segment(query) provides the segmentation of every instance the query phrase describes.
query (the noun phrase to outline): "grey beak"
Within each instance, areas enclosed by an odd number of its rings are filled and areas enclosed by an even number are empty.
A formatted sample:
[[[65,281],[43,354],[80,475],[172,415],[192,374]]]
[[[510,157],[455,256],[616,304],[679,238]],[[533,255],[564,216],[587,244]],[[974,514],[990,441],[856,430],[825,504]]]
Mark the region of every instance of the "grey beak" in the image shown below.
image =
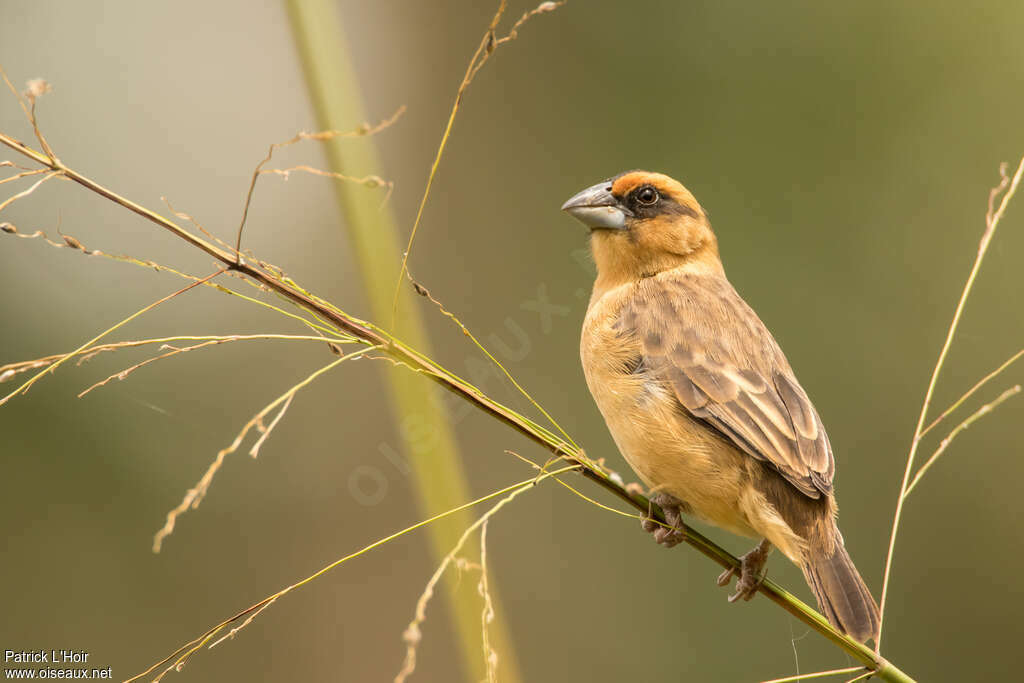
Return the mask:
[[[631,216],[631,212],[624,208],[610,192],[611,184],[608,180],[583,190],[572,197],[562,205],[561,209],[565,211],[591,229],[608,229],[625,230],[627,214]]]

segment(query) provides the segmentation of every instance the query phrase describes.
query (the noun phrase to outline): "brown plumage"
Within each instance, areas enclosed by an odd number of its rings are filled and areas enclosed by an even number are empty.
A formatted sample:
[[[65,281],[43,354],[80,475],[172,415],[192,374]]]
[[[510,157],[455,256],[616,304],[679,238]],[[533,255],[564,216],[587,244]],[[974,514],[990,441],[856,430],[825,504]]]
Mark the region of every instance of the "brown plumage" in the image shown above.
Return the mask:
[[[772,335],[726,279],[715,238],[705,214],[691,193],[676,181],[662,174],[631,171],[582,191],[562,207],[591,229],[591,244],[598,271],[582,332],[581,357],[588,385],[623,456],[676,519],[680,509],[737,534],[765,539],[801,567],[822,611],[834,626],[863,642],[877,634],[878,608],[846,551],[834,518],[837,510],[833,488],[834,459],[822,421]],[[736,597],[751,598],[769,546],[765,542],[745,558]],[[679,538],[660,530],[655,537],[672,545]],[[732,572],[725,572],[719,582],[727,583]]]

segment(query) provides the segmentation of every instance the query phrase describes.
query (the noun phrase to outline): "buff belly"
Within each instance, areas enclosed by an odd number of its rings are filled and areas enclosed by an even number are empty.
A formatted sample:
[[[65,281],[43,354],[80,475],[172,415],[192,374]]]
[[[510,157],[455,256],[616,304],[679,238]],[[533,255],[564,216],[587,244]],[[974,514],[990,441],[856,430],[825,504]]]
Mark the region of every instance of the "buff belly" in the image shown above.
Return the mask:
[[[741,511],[741,498],[750,486],[743,455],[693,420],[679,420],[677,404],[667,391],[654,382],[632,377],[623,377],[606,385],[600,399],[595,393],[595,398],[621,453],[643,482],[653,491],[668,493],[681,500],[692,515],[737,534],[752,537],[760,535]]]

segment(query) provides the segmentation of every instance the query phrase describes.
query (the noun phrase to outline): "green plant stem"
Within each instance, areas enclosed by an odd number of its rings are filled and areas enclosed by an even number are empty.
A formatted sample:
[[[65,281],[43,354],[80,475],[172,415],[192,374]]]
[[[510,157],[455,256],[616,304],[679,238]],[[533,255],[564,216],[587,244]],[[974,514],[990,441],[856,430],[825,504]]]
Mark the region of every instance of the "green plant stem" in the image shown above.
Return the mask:
[[[0,142],[42,165],[61,172],[66,177],[163,227],[229,266],[333,325],[341,331],[384,349],[395,361],[402,363],[507,425],[534,442],[580,467],[581,474],[644,514],[649,514],[661,523],[666,522],[663,512],[645,496],[627,491],[624,486],[611,478],[610,473],[595,463],[581,450],[573,447],[527,418],[485,395],[466,381],[442,368],[428,357],[370,323],[356,319],[297,287],[245,262],[236,264],[234,256],[184,230],[170,220],[123,198],[73,170],[16,140],[0,132]],[[911,683],[913,679],[873,650],[837,631],[817,612],[770,579],[766,579],[759,588],[759,592],[875,672],[878,679],[895,683]],[[739,559],[692,529],[687,529],[686,543],[723,567],[740,567]]]
[[[393,412],[422,514],[430,516],[470,497],[454,433],[446,415],[431,394],[431,387],[410,373],[391,368],[385,370]],[[329,130],[349,128],[366,120],[360,89],[335,2],[328,0],[286,0],[289,19],[319,128]],[[401,260],[400,244],[395,222],[388,204],[381,205],[379,196],[354,183],[335,182],[336,197],[375,320],[386,320],[393,312],[392,288]],[[479,621],[479,599],[473,590],[457,590],[457,580],[448,576],[446,594],[459,636],[459,647],[467,680],[479,680],[486,674]],[[329,168],[334,173],[378,174],[380,166],[374,140],[368,136],[345,139],[336,138],[323,142]],[[429,527],[430,544],[435,561],[440,562],[455,544],[471,519],[464,512]],[[413,305],[407,288],[396,299],[405,340],[430,355],[428,339],[419,310]],[[499,612],[491,626],[491,636],[500,655],[503,680],[518,681],[511,638]],[[478,553],[475,539],[466,550],[471,556]]]

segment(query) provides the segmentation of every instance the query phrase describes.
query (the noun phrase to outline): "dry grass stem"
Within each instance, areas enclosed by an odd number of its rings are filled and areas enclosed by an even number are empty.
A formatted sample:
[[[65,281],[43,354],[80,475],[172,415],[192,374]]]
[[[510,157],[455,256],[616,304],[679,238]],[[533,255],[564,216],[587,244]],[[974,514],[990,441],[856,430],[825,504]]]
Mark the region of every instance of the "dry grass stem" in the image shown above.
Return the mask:
[[[1024,355],[1024,350],[1023,348],[998,367],[980,380],[951,405],[946,409],[921,432],[922,437],[935,427],[959,407],[978,390],[991,380],[999,375],[1017,360]]]
[[[495,613],[491,593],[488,587],[487,552],[487,538],[488,522],[486,518],[481,526],[480,543],[480,579],[478,583],[478,591],[482,598],[484,603],[481,616],[482,644],[488,683],[497,683],[497,671],[498,655],[491,644],[489,636],[489,625],[494,619]]]
[[[908,496],[928,470],[946,450],[955,437],[969,427],[977,420],[988,414],[1005,401],[1021,391],[1021,385],[1015,385],[1005,391],[993,401],[982,406],[974,413],[959,424],[941,441],[939,446],[929,459],[920,467],[907,487],[903,497]]]
[[[189,222],[204,235],[215,242],[223,248],[230,250],[234,249],[230,245],[214,235],[209,231],[196,219],[190,214],[176,210],[167,197],[161,196],[161,200],[164,202],[171,214],[178,218]]]
[[[339,358],[316,371],[265,407],[246,423],[231,444],[218,452],[215,458],[196,485],[187,491],[181,503],[168,513],[165,524],[154,536],[153,551],[159,554],[163,541],[173,532],[178,518],[188,510],[197,508],[208,491],[213,480],[228,455],[236,452],[250,431],[255,429],[262,435],[250,451],[250,455],[254,457],[258,456],[258,450],[286,410],[295,394],[323,374],[346,361],[360,356],[375,347],[363,348]],[[282,406],[278,414],[268,426],[264,425],[263,419],[278,406]]]
[[[101,256],[114,260],[152,269],[158,272],[167,272],[188,280],[194,281],[204,279],[151,260],[145,260],[130,256],[107,253],[97,249],[89,249],[73,236],[61,233],[61,242],[53,240],[42,229],[31,233],[22,233],[12,223],[4,222],[0,224],[0,231],[24,239],[41,239],[51,246],[57,248],[71,248],[90,256]],[[211,281],[200,283],[222,292],[266,308],[297,321],[321,335],[336,336],[339,332],[313,310],[307,308],[306,312],[316,318],[316,322],[263,301],[250,297]],[[81,183],[118,203],[157,222],[182,236],[188,235],[176,226],[137,206],[83,179]],[[265,261],[253,258],[262,270],[274,277],[296,288],[301,289],[278,267]],[[225,275],[239,277],[248,285],[261,291],[281,294],[257,278],[249,277],[227,270]],[[233,249],[211,234],[189,215],[176,210],[164,199],[172,213],[177,217],[189,220],[206,236],[228,249]],[[218,258],[227,265],[231,266],[234,261],[223,253],[211,249],[203,249]],[[13,376],[0,369],[0,382]],[[317,299],[318,303],[326,307],[334,308],[327,302]]]
[[[206,282],[225,271],[222,269],[190,284],[161,299],[146,306],[91,339],[77,349],[63,356],[49,365],[42,371],[34,375],[15,390],[0,399],[0,407],[14,396],[26,393],[31,386],[47,373],[51,373],[59,366],[71,358],[90,348],[99,340],[140,316],[152,310],[158,306]]]
[[[295,394],[291,392],[281,405],[280,409],[273,418],[269,425],[265,425],[261,416],[257,416],[256,424],[256,428],[260,435],[259,437],[250,449],[249,454],[252,458],[257,458],[260,450],[268,437],[283,417],[290,406]]]
[[[38,169],[34,170],[25,170],[12,176],[6,178],[0,179],[0,184],[16,181],[22,178],[46,173],[47,169]],[[0,163],[0,167],[7,166],[14,166],[10,161],[5,161]]]
[[[880,624],[875,649],[876,654],[881,650],[885,613],[896,541],[903,509],[916,455],[923,433],[932,398],[947,355],[955,337],[964,308],[992,238],[1010,201],[1013,197],[1024,173],[1024,158],[1022,158],[1012,178],[1006,175],[1006,163],[1000,166],[1000,183],[989,192],[986,216],[986,226],[980,241],[975,261],[967,278],[938,358],[930,378],[914,433],[897,501],[886,559],[880,608]],[[1001,195],[998,208],[994,205]]]
[[[265,601],[259,608],[255,610],[238,626],[233,628],[225,635],[210,644],[207,649],[212,649],[224,641],[233,639],[237,633],[252,623],[255,618],[273,604],[277,599],[277,595]]]
[[[184,347],[174,347],[167,343],[161,345],[161,350],[168,350],[167,352],[140,362],[108,377],[103,380],[92,385],[76,397],[81,398],[96,388],[103,386],[116,379],[121,380],[125,379],[128,375],[144,366],[159,360],[198,349],[221,344],[245,340],[257,340],[280,339],[325,342],[332,344],[341,344],[352,343],[352,340],[340,339],[330,339],[320,336],[280,335],[267,334],[259,335],[231,335],[211,337],[200,343]],[[79,364],[90,358],[101,350],[115,350],[112,348],[105,349],[87,350],[88,355],[83,354],[78,363]],[[126,345],[137,346],[141,344],[135,342],[108,346],[122,348]],[[0,372],[0,382],[3,376]]]
[[[412,273],[407,271],[407,275],[416,293],[432,302],[443,315],[453,322],[462,332],[504,375],[513,385],[548,421],[554,427],[564,436],[568,444],[579,448],[567,432],[532,396],[515,378],[495,356],[488,350],[456,315],[448,310],[439,300],[432,296],[429,290],[413,278]]]
[[[97,255],[112,256],[97,250],[88,250],[77,238],[59,232],[62,241],[58,242],[49,237],[46,232],[38,229],[32,233],[24,233],[19,231],[16,226],[8,222],[0,223],[0,230],[6,233],[22,239],[41,239],[54,248],[71,248],[82,252],[87,255]],[[144,264],[148,266],[153,265],[159,269],[160,265],[150,262]],[[127,260],[127,257],[119,257],[123,260]]]
[[[24,167],[9,160],[0,161],[0,168],[15,168],[24,171],[28,171],[32,169]],[[45,167],[44,169],[36,169],[33,173],[41,173],[46,171]]]
[[[337,180],[355,182],[370,187],[386,186],[388,190],[385,199],[390,195],[393,184],[374,175],[361,178],[321,170],[306,166],[299,166],[288,169],[264,169],[265,165],[270,162],[276,150],[308,140],[319,141],[350,137],[363,137],[376,134],[393,125],[406,110],[404,104],[390,117],[373,126],[365,123],[350,131],[331,130],[315,132],[300,132],[288,140],[271,144],[264,159],[258,163],[253,173],[247,193],[239,226],[234,251],[237,257],[241,249],[242,233],[246,223],[256,184],[261,175],[268,173],[281,175],[287,180],[291,171],[300,171],[333,178]]]
[[[323,567],[318,571],[295,583],[261,600],[208,630],[196,638],[189,641],[165,658],[154,664],[146,670],[126,680],[125,683],[131,683],[147,676],[171,662],[153,682],[159,681],[169,671],[180,671],[190,658],[199,650],[211,642],[228,626],[243,620],[243,624],[233,631],[236,632],[251,622],[253,617],[264,610],[268,605],[292,591],[306,585],[341,565],[396,539],[443,519],[482,503],[507,494],[517,494],[533,488],[533,480],[526,480],[514,484],[433,516],[373,542]],[[507,501],[503,501],[487,512],[483,519],[491,517]],[[552,476],[563,473],[557,470]],[[480,525],[480,519],[474,526]],[[471,531],[465,535],[468,539]],[[566,472],[573,468],[565,468]]]
[[[536,15],[553,11],[565,4],[565,0],[557,2],[543,2],[536,8],[524,14],[514,25],[508,35],[498,39],[495,33],[507,7],[507,0],[501,0],[498,8],[468,65],[464,76],[458,87],[451,111],[434,159],[403,256],[400,272],[396,281],[392,307],[392,319],[389,327],[393,329],[398,305],[398,293],[407,272],[408,261],[430,192],[435,177],[464,94],[476,75],[494,52],[497,47],[513,40],[519,36],[517,32],[527,20]]]
[[[799,681],[809,680],[859,672],[864,672],[868,674],[875,673],[870,670],[865,671],[865,667],[857,666],[810,673],[791,676],[764,681],[760,683],[793,683]]]
[[[69,248],[79,251],[88,256],[102,256],[114,260],[133,264],[160,272],[167,272],[192,281],[203,279],[198,276],[187,274],[170,267],[151,260],[145,260],[130,256],[107,253],[97,249],[89,249],[73,236],[60,233],[61,241],[52,240],[43,230],[38,229],[31,233],[20,232],[17,227],[8,222],[1,222],[0,231],[21,239],[40,239],[54,248]],[[204,285],[216,288],[222,287],[214,282],[208,282]]]
[[[95,383],[78,394],[77,397],[81,398],[95,389],[103,386],[116,379],[121,380],[125,379],[128,375],[144,366],[165,358],[208,346],[224,343],[233,340],[227,339],[220,340],[212,340],[185,347],[175,347],[168,345],[161,346],[161,350],[166,349],[171,349],[165,353],[142,361],[119,372],[111,375],[105,379]]]
[[[558,476],[552,478],[578,497],[600,509],[622,516],[638,520],[645,519],[642,515],[627,512],[608,506],[584,494]],[[535,483],[548,476],[548,467],[558,462],[566,462],[566,456],[556,456],[548,459],[542,467],[531,460],[514,451],[506,450],[504,452],[517,458],[539,471]],[[666,528],[672,528],[667,524],[653,520]],[[616,473],[609,471],[609,478],[615,478]],[[642,490],[642,486],[637,485]]]
[[[77,356],[76,366],[80,366],[102,353],[159,344],[167,345],[172,342],[189,341],[215,341],[219,343],[252,340],[275,340],[327,342],[337,344],[351,343],[352,339],[340,338],[326,338],[322,336],[266,334],[253,334],[251,335],[186,335],[126,341],[97,345],[75,352],[56,354],[25,361],[20,361],[0,366],[0,382],[6,381],[18,374],[35,368],[48,366],[66,356]]]
[[[22,93],[17,91],[9,79],[5,71],[0,66],[0,75],[8,88],[13,94],[18,102],[36,137],[51,163],[59,164],[59,162],[39,128],[35,113],[36,100],[43,95],[52,91],[52,87],[43,79],[30,79],[26,84],[26,90]]]
[[[42,178],[37,181],[28,188],[8,198],[0,203],[0,211],[5,209],[16,201],[30,195],[44,183],[53,178],[63,174],[58,171],[54,171],[48,173]]]
[[[418,645],[422,640],[422,626],[426,620],[426,610],[442,577],[450,566],[458,563],[458,556],[465,544],[475,531],[486,525],[487,521],[506,505],[523,492],[531,489],[538,481],[534,479],[522,483],[480,517],[464,531],[457,543],[443,559],[431,577],[417,602],[413,619],[403,633],[402,638],[406,646],[406,653],[402,667],[394,679],[394,683],[404,683],[416,669]],[[489,656],[489,646],[485,621],[484,630],[485,656],[488,662],[488,674],[490,678],[492,671]],[[481,559],[480,570],[484,573],[486,565],[485,539],[482,535],[481,540]],[[544,478],[551,477],[576,469],[574,465],[547,474]],[[485,620],[488,619],[487,602],[490,598],[488,592],[485,598]],[[493,615],[493,605],[491,605],[491,615]]]

